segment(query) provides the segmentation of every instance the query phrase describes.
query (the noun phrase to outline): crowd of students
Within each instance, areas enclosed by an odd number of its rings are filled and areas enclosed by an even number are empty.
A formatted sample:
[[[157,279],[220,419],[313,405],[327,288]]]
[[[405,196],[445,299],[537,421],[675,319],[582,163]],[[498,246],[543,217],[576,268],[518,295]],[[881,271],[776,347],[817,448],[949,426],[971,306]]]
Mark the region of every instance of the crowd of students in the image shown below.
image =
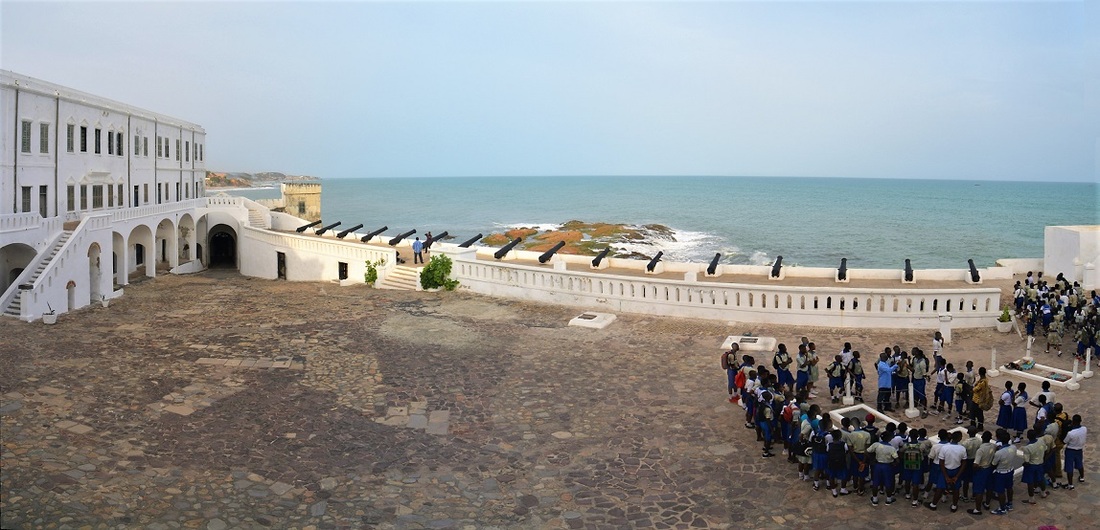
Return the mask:
[[[1089,347],[1095,354],[1100,338],[1100,294],[1093,290],[1086,294],[1078,282],[1070,282],[1060,273],[1052,284],[1044,280],[1042,272],[1035,274],[1028,272],[1025,280],[1016,282],[1013,294],[1017,318],[1024,323],[1029,342],[1029,350],[1040,333],[1046,338],[1045,352],[1061,356],[1064,339],[1068,334],[1076,343],[1076,356],[1083,359]]]
[[[970,360],[960,372],[940,355],[944,339],[937,333],[933,339],[933,357],[929,360],[918,347],[907,352],[896,346],[880,353],[874,369],[878,377],[877,410],[888,413],[908,401],[908,383],[914,382],[914,404],[926,419],[931,414],[945,414],[944,420],[959,425],[969,420],[967,432],[940,430],[935,434],[902,423],[890,423],[879,428],[872,413],[863,418],[844,417],[838,426],[819,405],[810,403],[818,394],[818,356],[814,343],[803,337],[795,357],[780,343],[769,368],[749,355],[741,355],[736,344],[722,356],[722,366],[727,370],[729,399],[745,408],[745,427],[755,430],[765,458],[776,456],[778,446],[797,468],[799,479],[812,482],[814,491],[824,486],[835,497],[854,493],[862,496],[870,489],[872,505],[893,504],[901,494],[914,505],[936,510],[942,503],[957,512],[961,502],[974,502],[968,513],[978,515],[987,510],[999,516],[1013,509],[1014,472],[1022,466],[1028,497],[1024,502],[1035,503],[1056,488],[1074,489],[1074,471],[1078,482],[1084,484],[1083,451],[1087,430],[1080,415],[1068,416],[1045,382],[1036,400],[1028,400],[1025,383],[1006,382],[993,432],[986,430],[984,413],[995,405],[984,367],[976,369]],[[855,399],[862,402],[864,373],[859,354],[848,342],[825,368],[831,402],[838,402],[850,384]],[[925,395],[925,381],[935,381],[931,405]],[[1030,423],[1029,406],[1037,409]]]

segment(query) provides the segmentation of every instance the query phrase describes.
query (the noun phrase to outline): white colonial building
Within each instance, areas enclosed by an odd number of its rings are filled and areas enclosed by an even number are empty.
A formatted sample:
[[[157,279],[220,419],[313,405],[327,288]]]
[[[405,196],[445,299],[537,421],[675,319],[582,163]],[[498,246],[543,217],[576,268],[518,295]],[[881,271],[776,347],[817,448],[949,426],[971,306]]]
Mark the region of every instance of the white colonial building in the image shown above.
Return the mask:
[[[205,228],[199,207],[205,205],[204,190],[205,131],[199,125],[7,71],[0,71],[0,290],[0,311],[30,320],[51,311],[60,313],[115,297],[116,288],[128,284],[133,273],[155,276],[158,263],[168,269],[209,256],[202,256]]]

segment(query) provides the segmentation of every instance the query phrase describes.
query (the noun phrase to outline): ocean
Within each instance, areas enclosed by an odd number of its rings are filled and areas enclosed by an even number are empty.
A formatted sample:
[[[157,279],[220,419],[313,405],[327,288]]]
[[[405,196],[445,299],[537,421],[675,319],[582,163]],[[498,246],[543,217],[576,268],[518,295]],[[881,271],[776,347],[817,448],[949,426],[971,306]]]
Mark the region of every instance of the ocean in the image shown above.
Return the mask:
[[[571,220],[639,225],[657,223],[675,230],[675,241],[659,240],[626,248],[649,256],[663,250],[666,260],[704,262],[721,252],[723,264],[768,264],[781,254],[785,265],[836,267],[845,256],[850,268],[902,268],[907,257],[915,268],[965,268],[970,258],[980,267],[992,266],[1001,258],[1042,258],[1045,225],[1100,225],[1100,199],[1097,183],[1057,183],[835,178],[756,177],[454,177],[422,178],[323,179],[322,216],[326,222],[342,221],[345,228],[363,222],[361,234],[388,225],[387,236],[416,228],[418,234],[448,232],[460,242],[480,233],[487,235],[516,227],[552,228]],[[229,192],[254,198],[278,198],[277,188]]]

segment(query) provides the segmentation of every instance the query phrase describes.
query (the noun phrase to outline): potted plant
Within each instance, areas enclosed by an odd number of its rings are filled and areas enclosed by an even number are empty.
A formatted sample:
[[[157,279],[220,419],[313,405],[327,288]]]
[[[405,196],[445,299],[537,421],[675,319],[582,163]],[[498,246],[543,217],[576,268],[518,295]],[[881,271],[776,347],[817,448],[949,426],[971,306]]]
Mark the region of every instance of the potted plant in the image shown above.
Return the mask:
[[[382,258],[376,261],[365,261],[366,271],[364,276],[364,280],[367,285],[374,287],[378,277],[377,267],[384,266],[386,262],[384,258]]]
[[[51,305],[47,301],[48,312],[43,313],[42,318],[44,324],[51,325],[55,324],[57,321],[57,313],[53,310]]]
[[[1012,317],[1009,308],[1006,306],[1003,310],[997,321],[997,331],[1003,333],[1007,333],[1011,331],[1013,327]]]

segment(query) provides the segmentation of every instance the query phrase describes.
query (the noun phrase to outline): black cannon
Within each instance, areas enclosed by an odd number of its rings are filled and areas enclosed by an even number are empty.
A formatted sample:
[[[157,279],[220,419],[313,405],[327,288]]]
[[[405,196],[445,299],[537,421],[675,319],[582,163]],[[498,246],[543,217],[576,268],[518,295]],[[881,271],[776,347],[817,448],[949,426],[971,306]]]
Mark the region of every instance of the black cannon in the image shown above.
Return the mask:
[[[494,253],[494,258],[498,260],[502,258],[517,245],[521,242],[521,238],[516,238]]]
[[[770,274],[770,278],[780,278],[780,273],[782,266],[782,262],[783,258],[780,254],[776,259],[772,267]]]
[[[550,249],[539,256],[538,261],[543,264],[544,264],[552,258],[555,253],[565,246],[565,241],[559,241],[555,246]]]
[[[437,235],[434,235],[426,239],[424,243],[425,248],[430,248],[435,241],[444,239],[450,234],[446,231],[445,231]]]
[[[388,244],[391,246],[395,246],[402,240],[417,232],[413,229],[394,237],[389,240]]]
[[[322,235],[329,230],[332,229],[341,224],[341,223],[342,222],[338,221],[330,225],[323,227],[322,228],[315,231],[316,235]]]
[[[358,225],[342,231],[337,234],[337,238],[342,239],[351,233],[363,227],[363,224],[358,224]]]
[[[592,267],[598,267],[602,261],[607,255],[610,251],[612,247],[607,247],[596,256],[592,261]]]
[[[663,251],[659,251],[650,261],[645,269],[650,272],[653,272],[657,264],[661,259],[663,255]]]
[[[910,259],[906,258],[904,261],[904,282],[914,282],[914,273],[912,268]]]
[[[458,245],[459,248],[467,248],[482,238],[484,234],[480,233],[475,236],[464,242]]]
[[[302,233],[303,233],[308,229],[318,225],[323,221],[319,220],[318,220],[297,228],[295,232]]]
[[[844,282],[847,278],[847,258],[842,258],[841,261],[840,266],[838,269],[837,279]]]
[[[388,226],[384,226],[381,228],[371,232],[359,239],[363,242],[367,242],[374,237],[380,234],[388,229]]]
[[[968,259],[969,270],[972,282],[977,283],[980,281],[980,275],[974,263],[973,259]]]
[[[720,253],[716,253],[705,272],[709,275],[716,275],[717,268],[721,255]]]

